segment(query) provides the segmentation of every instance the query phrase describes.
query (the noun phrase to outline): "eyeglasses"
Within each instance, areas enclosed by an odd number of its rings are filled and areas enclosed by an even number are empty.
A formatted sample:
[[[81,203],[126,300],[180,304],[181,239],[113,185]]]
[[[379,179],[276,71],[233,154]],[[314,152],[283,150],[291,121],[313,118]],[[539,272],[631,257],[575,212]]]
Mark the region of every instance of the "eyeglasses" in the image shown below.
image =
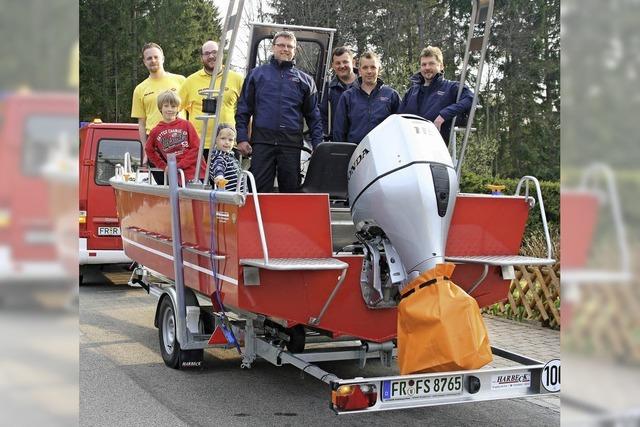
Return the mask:
[[[288,44],[280,43],[276,43],[275,46],[282,49],[288,49],[292,50],[296,49],[296,46]]]
[[[202,56],[206,57],[209,56],[216,56],[218,52],[219,51],[209,51],[208,52],[204,52],[203,51]]]

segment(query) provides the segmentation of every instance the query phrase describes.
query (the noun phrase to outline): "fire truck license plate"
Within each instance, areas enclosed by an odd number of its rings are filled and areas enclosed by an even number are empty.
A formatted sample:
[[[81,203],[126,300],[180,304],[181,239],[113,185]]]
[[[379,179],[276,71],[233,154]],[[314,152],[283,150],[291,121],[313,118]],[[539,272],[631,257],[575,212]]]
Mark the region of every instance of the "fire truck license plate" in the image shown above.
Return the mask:
[[[101,236],[120,236],[121,232],[119,227],[98,227],[98,235]]]
[[[454,376],[431,377],[419,378],[415,378],[403,380],[389,380],[383,381],[382,390],[382,400],[386,401],[406,399],[411,399],[449,395],[457,395],[462,393],[462,375]]]

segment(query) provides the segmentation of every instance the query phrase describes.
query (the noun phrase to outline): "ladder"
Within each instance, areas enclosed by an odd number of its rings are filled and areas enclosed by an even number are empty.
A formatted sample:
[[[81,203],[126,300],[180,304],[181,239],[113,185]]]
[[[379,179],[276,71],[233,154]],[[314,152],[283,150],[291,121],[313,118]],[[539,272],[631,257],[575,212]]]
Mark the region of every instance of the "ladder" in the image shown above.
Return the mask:
[[[453,119],[449,142],[453,162],[457,172],[458,180],[460,180],[461,170],[468,141],[471,132],[475,130],[472,126],[478,99],[478,90],[480,87],[484,63],[492,22],[492,18],[494,6],[494,0],[472,0],[472,9],[463,61],[462,70],[460,77],[457,97],[456,102],[459,102],[466,79],[469,66],[469,59],[471,52],[480,52],[476,85],[473,89],[473,99],[467,122],[464,128],[456,127],[456,118]],[[457,155],[457,133],[464,131],[464,135],[458,160]]]
[[[203,95],[203,114],[195,118],[202,121],[202,129],[196,167],[196,175],[190,184],[206,186],[208,179],[205,175],[204,182],[200,182],[199,175],[204,147],[207,136],[208,125],[210,120],[215,120],[210,138],[211,142],[210,149],[206,165],[206,175],[208,174],[212,157],[212,153],[219,124],[219,115],[222,107],[224,90],[226,85],[228,72],[230,68],[229,64],[232,57],[241,20],[244,4],[244,0],[230,0],[227,10],[219,43],[219,52],[208,89],[200,90],[199,94]],[[221,82],[218,89],[214,89],[217,77],[222,67],[222,62],[228,33],[231,33],[230,38],[230,43],[227,55],[228,61],[227,65],[222,72]]]

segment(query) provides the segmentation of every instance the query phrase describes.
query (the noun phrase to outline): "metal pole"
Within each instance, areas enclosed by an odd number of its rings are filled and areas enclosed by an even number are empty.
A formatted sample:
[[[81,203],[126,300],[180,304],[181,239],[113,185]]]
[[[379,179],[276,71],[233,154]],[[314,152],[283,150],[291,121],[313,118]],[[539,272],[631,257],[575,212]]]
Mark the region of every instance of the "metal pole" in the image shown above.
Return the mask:
[[[213,89],[217,75],[222,66],[224,51],[224,45],[226,42],[226,32],[232,31],[229,49],[227,57],[227,64],[223,72],[217,96],[216,110],[215,115],[211,138],[210,149],[206,163],[206,170],[208,175],[208,173],[213,156],[213,151],[215,147],[215,141],[220,121],[219,117],[223,102],[224,90],[226,86],[227,77],[233,54],[240,22],[242,17],[242,13],[244,5],[244,0],[239,0],[235,15],[231,15],[235,6],[235,1],[230,1],[225,22],[225,31],[221,36],[219,49],[220,51],[216,61],[215,74],[212,75],[212,84],[211,89]],[[233,18],[233,28],[229,29],[229,23]],[[207,176],[204,182],[206,185]]]
[[[228,30],[228,23],[236,1],[232,0],[228,3],[227,15],[226,13],[218,48],[219,51],[211,78],[206,98],[208,99],[213,98],[213,91],[215,86],[215,82],[222,63],[222,58],[224,54],[224,48],[226,41],[226,37]],[[196,164],[196,176],[193,181],[195,183],[199,183],[200,168],[205,141],[206,132],[203,132],[200,143]],[[217,124],[215,122],[214,125],[211,149],[215,148],[214,145],[216,128]],[[204,179],[204,184],[206,184],[208,177],[208,172],[209,162],[207,162],[207,168]],[[204,128],[208,127],[209,117],[208,117],[203,120]],[[219,110],[219,106],[216,107],[216,119]],[[219,91],[224,92],[224,87],[220,86]]]
[[[169,154],[167,159],[168,165],[169,194],[171,213],[172,240],[174,263],[174,268],[176,295],[176,305],[175,309],[176,321],[176,331],[178,342],[183,346],[187,345],[186,317],[183,262],[182,253],[181,224],[180,215],[178,178],[176,158],[176,154]]]
[[[468,142],[478,100],[478,94],[481,84],[483,69],[487,47],[487,43],[490,35],[494,5],[494,0],[488,0],[484,3],[488,3],[487,12],[480,56],[478,65],[477,84],[478,82],[477,89],[475,92],[464,135],[460,154],[456,168],[458,179],[459,181],[461,177],[461,171],[464,160],[465,153]]]
[[[465,50],[463,57],[462,69],[459,80],[459,85],[456,98],[456,103],[459,102],[465,83],[469,60],[471,43],[473,38],[475,23],[477,19],[478,8],[478,4],[476,0],[472,0],[472,6]],[[454,117],[452,121],[450,134],[449,135],[449,145],[454,163],[454,168],[456,165],[456,159],[457,155],[456,150],[457,149],[455,128],[456,124],[456,117]],[[473,93],[477,95],[477,88]]]

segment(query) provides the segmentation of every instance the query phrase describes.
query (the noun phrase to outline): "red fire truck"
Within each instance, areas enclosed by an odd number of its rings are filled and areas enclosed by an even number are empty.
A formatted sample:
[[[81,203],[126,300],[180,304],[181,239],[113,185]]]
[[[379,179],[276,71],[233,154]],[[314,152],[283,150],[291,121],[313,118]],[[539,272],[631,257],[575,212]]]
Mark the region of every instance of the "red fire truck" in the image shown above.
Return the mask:
[[[143,148],[138,135],[138,128],[136,124],[113,123],[102,123],[99,119],[80,128],[79,177],[79,263],[81,267],[80,279],[86,265],[127,263],[132,261],[123,253],[113,187],[109,186],[109,180],[114,174],[116,164],[124,164],[124,154],[130,152],[133,169],[138,167],[142,158]]]
[[[64,267],[58,248],[56,234],[56,219],[51,202],[49,180],[46,170],[55,161],[63,146],[71,146],[76,137],[78,100],[75,95],[63,93],[38,93],[20,92],[3,97],[0,124],[0,151],[3,164],[0,170],[0,256],[0,295],[7,295],[15,291],[29,291],[36,288],[55,289],[56,284],[69,285],[76,277]]]

